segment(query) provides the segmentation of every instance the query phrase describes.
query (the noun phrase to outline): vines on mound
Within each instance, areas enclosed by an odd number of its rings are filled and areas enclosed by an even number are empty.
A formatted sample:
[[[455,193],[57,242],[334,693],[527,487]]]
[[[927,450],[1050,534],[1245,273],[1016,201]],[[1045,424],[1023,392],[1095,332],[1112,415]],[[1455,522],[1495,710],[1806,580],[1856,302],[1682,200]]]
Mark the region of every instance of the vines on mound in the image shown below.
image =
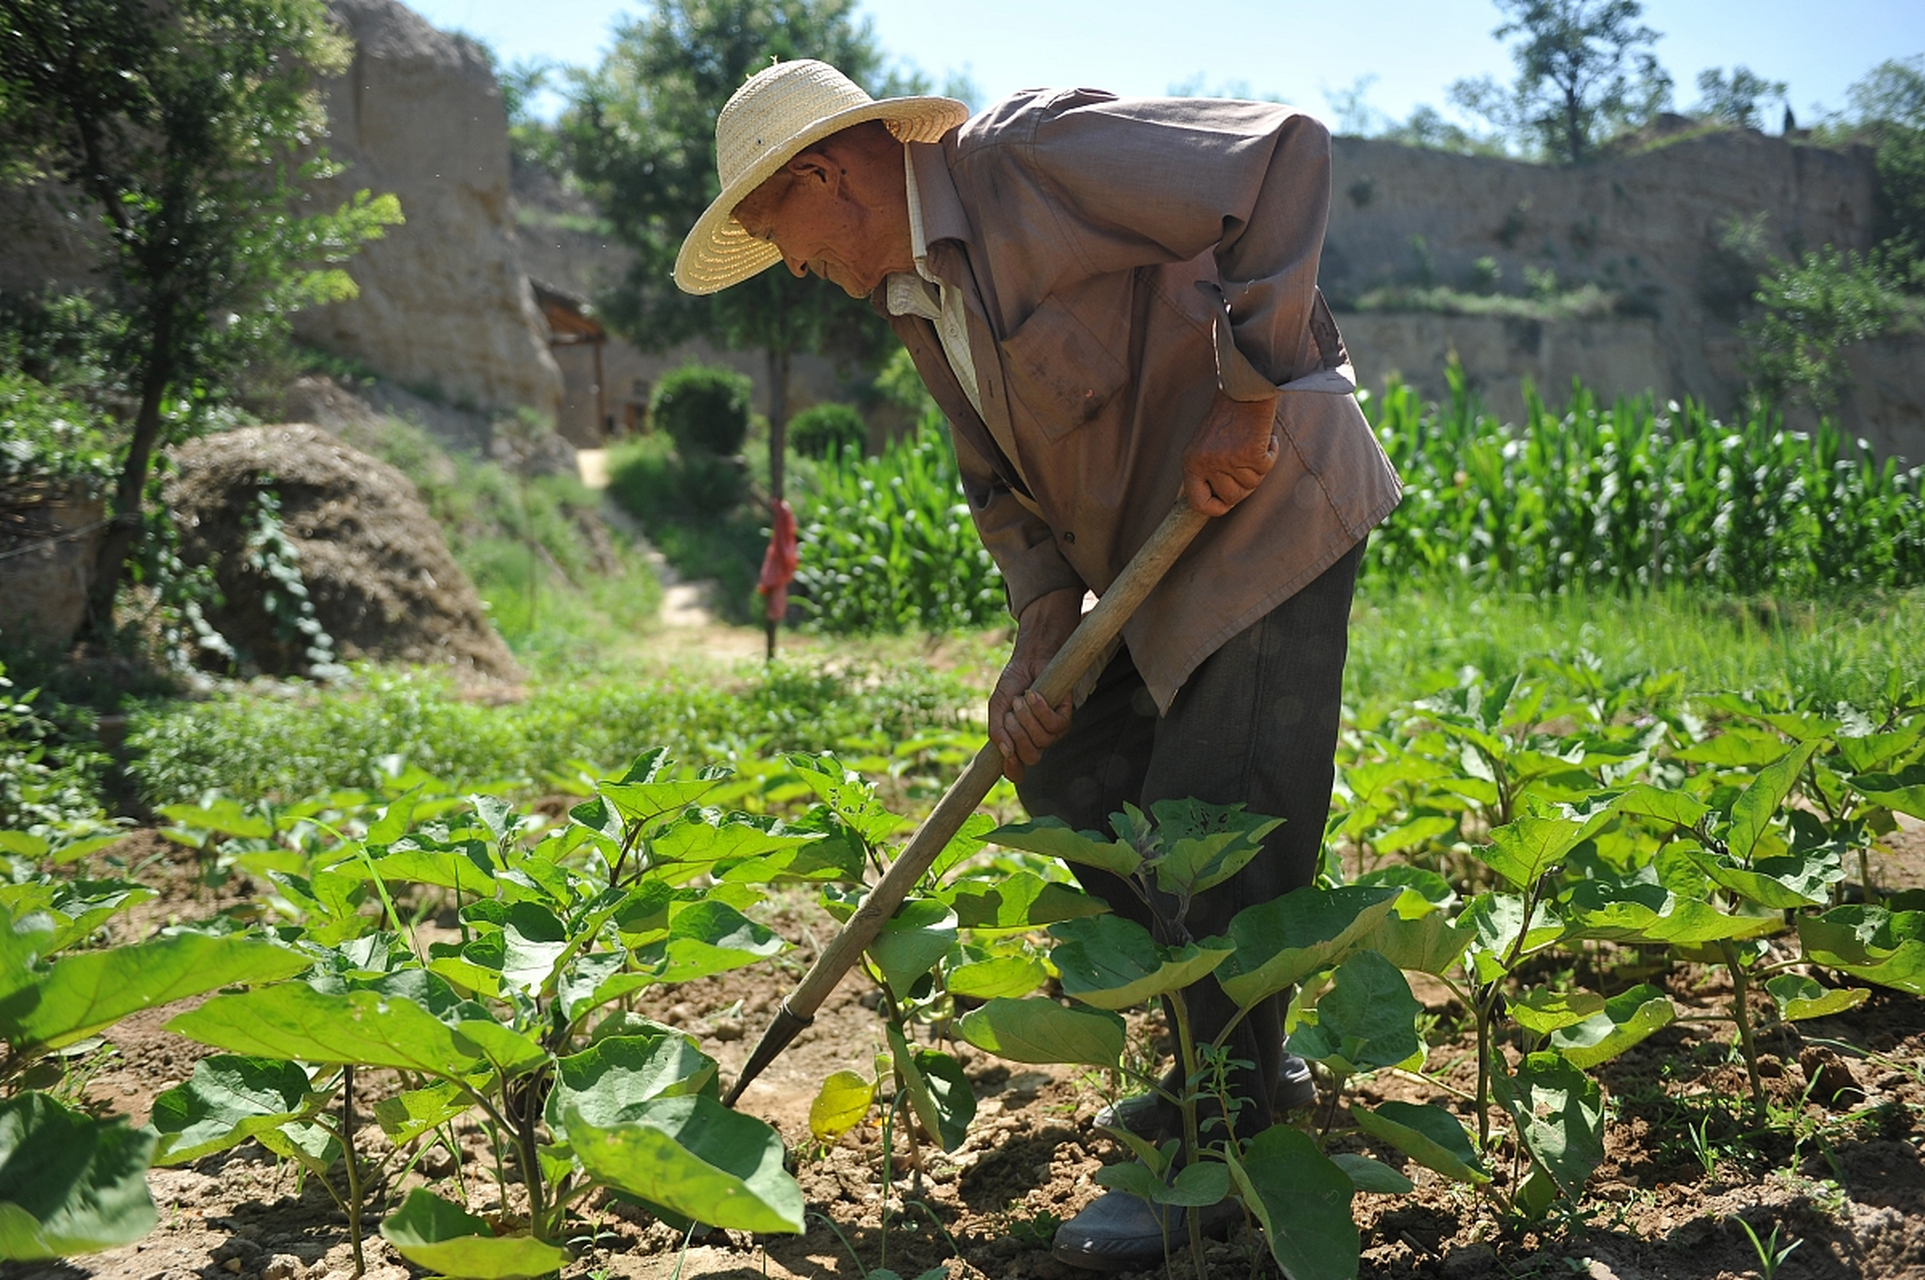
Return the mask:
[[[1290,1049],[1321,1065],[1325,1106],[1294,1124],[1237,1114],[1223,1046],[1199,1042],[1177,1000],[1189,1161],[1118,1130],[1137,1160],[1105,1170],[1104,1184],[1171,1206],[1235,1201],[1292,1280],[1339,1280],[1358,1267],[1354,1195],[1409,1192],[1408,1165],[1329,1151],[1332,1136],[1355,1129],[1386,1155],[1468,1185],[1505,1212],[1536,1220],[1577,1199],[1604,1152],[1600,1065],[1684,1016],[1654,983],[1579,986],[1584,952],[1604,943],[1731,972],[1731,1019],[1759,1109],[1756,1014],[1783,1024],[1854,1008],[1874,985],[1925,995],[1925,893],[1878,894],[1870,860],[1900,813],[1925,816],[1925,698],[1894,683],[1880,706],[1819,716],[1723,695],[1686,712],[1663,681],[1579,682],[1579,694],[1477,676],[1350,736],[1319,882],[1237,916],[1224,937],[1192,937],[1183,904],[1244,866],[1274,820],[1188,801],[1123,811],[1106,834],[975,818],[864,959],[883,991],[885,1053],[872,1077],[844,1071],[824,1082],[810,1124],[825,1143],[877,1110],[910,1149],[959,1146],[974,1115],[973,1093],[945,1038],[1014,1060],[1125,1068],[1122,1010],[1212,979],[1242,1008],[1290,991]],[[492,1144],[500,1203],[486,1215],[418,1185],[378,1226],[404,1258],[446,1276],[535,1277],[567,1262],[578,1212],[597,1193],[629,1201],[670,1222],[800,1232],[804,1204],[773,1129],[720,1107],[716,1064],[693,1035],[633,1012],[642,991],[777,959],[787,944],[752,915],[775,884],[815,885],[832,913],[849,913],[907,825],[833,756],[789,756],[778,775],[742,778],[672,766],[659,750],[599,782],[562,821],[547,824],[492,796],[458,796],[421,775],[398,777],[385,795],[336,795],[281,809],[209,799],[169,811],[213,871],[237,867],[273,886],[256,910],[120,947],[87,948],[103,925],[153,892],[135,881],[70,879],[65,869],[98,846],[1,832],[0,947],[0,1255],[29,1260],[106,1248],[138,1238],[155,1223],[144,1169],[192,1161],[251,1139],[301,1166],[340,1202],[358,1250],[368,1208],[389,1203],[416,1162],[470,1116]],[[157,1101],[149,1127],[85,1111],[61,1063],[136,1008],[216,992],[167,1026],[219,1051]],[[1477,1087],[1469,1100],[1344,1106],[1360,1078],[1426,1064],[1410,972],[1432,974],[1454,992],[1476,1024]],[[1051,858],[1099,866],[1125,878],[1163,914],[1154,936],[1062,882]],[[442,907],[459,936],[425,941],[410,923]],[[369,1105],[367,1071],[395,1072],[402,1086]],[[1508,1156],[1528,1172],[1502,1185],[1491,1173]],[[741,812],[752,796],[789,816]]]

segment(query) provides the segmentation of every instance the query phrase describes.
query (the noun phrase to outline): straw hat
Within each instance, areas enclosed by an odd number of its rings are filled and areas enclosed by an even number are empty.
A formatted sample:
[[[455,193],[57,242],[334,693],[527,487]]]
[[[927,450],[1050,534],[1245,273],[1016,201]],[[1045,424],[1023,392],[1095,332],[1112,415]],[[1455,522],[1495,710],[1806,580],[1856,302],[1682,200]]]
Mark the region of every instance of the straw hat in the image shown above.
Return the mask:
[[[894,136],[905,142],[935,142],[970,115],[966,104],[946,97],[916,96],[876,100],[825,62],[805,59],[778,63],[754,75],[733,94],[719,115],[716,127],[717,169],[723,188],[686,237],[675,265],[675,279],[680,288],[692,294],[711,294],[750,277],[782,260],[776,245],[751,237],[732,216],[735,206],[803,149],[835,132],[872,120],[883,120]]]

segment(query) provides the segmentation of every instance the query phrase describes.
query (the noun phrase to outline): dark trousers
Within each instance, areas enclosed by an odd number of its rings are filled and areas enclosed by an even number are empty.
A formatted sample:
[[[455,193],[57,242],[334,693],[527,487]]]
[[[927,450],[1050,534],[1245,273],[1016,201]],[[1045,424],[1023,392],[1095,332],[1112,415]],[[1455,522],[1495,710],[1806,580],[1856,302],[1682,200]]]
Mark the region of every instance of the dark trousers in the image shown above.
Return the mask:
[[[1193,798],[1216,804],[1241,803],[1251,812],[1285,819],[1236,877],[1196,897],[1187,916],[1187,930],[1195,939],[1225,933],[1236,912],[1309,884],[1316,873],[1332,788],[1350,607],[1363,550],[1362,542],[1297,594],[1225,644],[1197,668],[1162,718],[1125,649],[1105,668],[1093,693],[1074,713],[1070,731],[1028,769],[1017,793],[1032,816],[1057,817],[1079,830],[1109,831],[1109,816],[1130,801],[1146,812],[1157,800]],[[1230,1057],[1253,1065],[1232,1076],[1232,1094],[1245,1105],[1237,1127],[1245,1137],[1268,1125],[1283,1045],[1284,996],[1273,996],[1252,1010],[1227,1041]],[[1184,992],[1197,1044],[1212,1042],[1233,1019],[1235,1007],[1212,976]],[[1082,885],[1118,913],[1161,935],[1148,908],[1120,878],[1099,869],[1071,866]],[[1167,1092],[1181,1092],[1181,1063],[1164,1079]],[[1176,1135],[1175,1108],[1165,1102],[1165,1128]]]

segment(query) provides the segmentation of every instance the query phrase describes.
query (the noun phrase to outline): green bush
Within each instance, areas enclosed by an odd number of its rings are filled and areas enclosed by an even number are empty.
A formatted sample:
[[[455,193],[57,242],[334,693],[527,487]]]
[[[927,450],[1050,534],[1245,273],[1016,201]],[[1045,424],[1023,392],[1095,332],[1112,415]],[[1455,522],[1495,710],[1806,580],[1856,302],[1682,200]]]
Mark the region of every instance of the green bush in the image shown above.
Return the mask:
[[[860,451],[867,442],[868,428],[861,414],[851,405],[825,401],[796,415],[788,425],[788,442],[797,453],[813,458],[826,458],[847,450]]]
[[[664,375],[655,388],[649,409],[654,429],[667,433],[685,459],[705,455],[732,457],[741,452],[750,424],[752,382],[744,375],[722,367],[689,365]]]
[[[766,536],[766,513],[741,508],[748,479],[734,460],[710,456],[683,457],[672,451],[666,438],[658,433],[614,445],[607,454],[608,496],[639,523],[658,550],[682,578],[693,581],[714,579],[720,586],[716,599],[726,617],[745,622]]]
[[[0,493],[78,487],[94,495],[104,492],[113,475],[112,456],[98,415],[84,405],[66,397],[36,379],[21,373],[0,372]]]
[[[42,833],[49,828],[97,817],[100,811],[100,775],[109,760],[91,747],[92,723],[90,715],[84,724],[64,725],[37,706],[38,689],[18,693],[0,665],[0,829],[24,829]],[[58,708],[58,715],[85,715],[71,708]]]
[[[1528,385],[1526,420],[1513,428],[1484,413],[1468,393],[1460,366],[1452,365],[1450,406],[1422,405],[1410,388],[1395,382],[1366,405],[1381,442],[1406,486],[1403,502],[1371,537],[1365,573],[1385,585],[1454,578],[1483,587],[1552,594],[1585,589],[1647,588],[1676,582],[1704,592],[1809,593],[1828,586],[1901,587],[1925,584],[1925,469],[1902,470],[1845,444],[1828,427],[1813,435],[1784,431],[1774,415],[1762,411],[1728,425],[1695,403],[1658,409],[1647,397],[1602,404],[1579,385],[1562,415],[1549,410]]]
[[[798,603],[813,627],[834,633],[925,631],[937,632],[985,626],[1005,616],[1006,598],[999,572],[980,540],[961,490],[959,472],[947,432],[927,415],[913,433],[871,460],[845,456],[817,473],[818,490],[801,511],[800,560],[796,581]]]

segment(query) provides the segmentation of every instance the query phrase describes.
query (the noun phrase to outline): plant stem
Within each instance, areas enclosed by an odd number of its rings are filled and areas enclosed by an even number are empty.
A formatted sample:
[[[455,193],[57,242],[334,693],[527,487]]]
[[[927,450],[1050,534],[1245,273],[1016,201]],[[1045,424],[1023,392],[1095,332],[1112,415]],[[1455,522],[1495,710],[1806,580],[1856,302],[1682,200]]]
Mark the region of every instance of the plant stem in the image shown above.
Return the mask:
[[[1733,942],[1722,939],[1720,946],[1731,974],[1734,987],[1733,1011],[1741,1046],[1746,1063],[1754,1109],[1759,1115],[1764,1112],[1766,1104],[1757,1062],[1757,1054],[1747,1005],[1749,978]]]
[[[1197,1092],[1193,1084],[1198,1068],[1195,1045],[1188,1014],[1185,992],[1179,990],[1171,993],[1170,1006],[1177,1028],[1185,1082],[1180,1097],[1180,1108],[1183,1117],[1187,1160],[1200,1159],[1200,1137],[1197,1116]],[[1194,1269],[1199,1277],[1207,1275],[1200,1212],[1184,1209]],[[1164,1214],[1167,1219],[1168,1207],[1164,1206]]]
[[[353,1102],[355,1067],[347,1064],[343,1069],[342,1140],[347,1187],[345,1208],[354,1260],[354,1274],[357,1278],[365,1272],[361,1218],[363,1201],[359,1164],[354,1138],[356,1125]]]

